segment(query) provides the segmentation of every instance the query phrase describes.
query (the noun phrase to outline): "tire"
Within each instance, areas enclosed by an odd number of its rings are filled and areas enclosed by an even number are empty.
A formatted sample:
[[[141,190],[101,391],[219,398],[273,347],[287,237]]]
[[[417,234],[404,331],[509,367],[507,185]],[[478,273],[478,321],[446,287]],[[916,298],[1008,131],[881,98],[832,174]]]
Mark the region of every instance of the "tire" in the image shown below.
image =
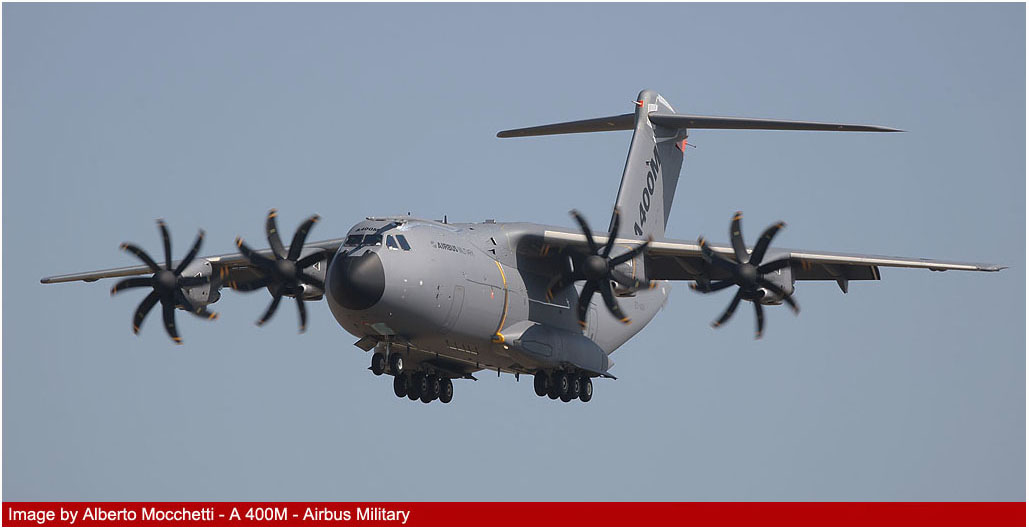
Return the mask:
[[[448,378],[441,381],[441,390],[439,399],[443,404],[450,403],[453,397],[453,385],[452,380]]]
[[[395,394],[398,398],[402,398],[408,395],[408,383],[407,378],[403,375],[394,375],[393,387]]]
[[[397,353],[390,354],[389,363],[390,372],[395,375],[401,374],[403,370],[403,359],[401,355]]]
[[[550,385],[548,388],[547,395],[550,399],[555,400],[559,398],[559,394],[557,391],[556,385]]]
[[[581,383],[580,387],[579,398],[582,402],[588,402],[592,399],[593,387],[591,378],[584,376],[581,379]]]
[[[380,352],[376,352],[372,355],[371,362],[371,369],[373,373],[377,376],[381,375],[384,373],[386,366],[386,360],[384,355]]]
[[[440,378],[435,376],[430,376],[430,386],[432,399],[437,399],[441,395],[442,389],[442,382]]]
[[[558,396],[563,396],[568,394],[569,390],[569,379],[568,374],[563,371],[559,371],[554,374],[554,386]]]
[[[581,379],[573,375],[570,380],[569,395],[571,399],[576,399],[580,395],[581,389]]]
[[[424,381],[421,387],[421,401],[424,403],[429,403],[435,399],[438,395],[439,382],[435,376],[426,374],[422,376],[421,381]]]
[[[422,374],[413,374],[409,379],[407,383],[408,389],[408,399],[414,401],[419,399],[421,395],[420,391],[421,387],[419,380],[419,376]]]
[[[537,396],[543,397],[547,395],[547,378],[546,374],[542,371],[538,371],[534,376],[534,390]]]

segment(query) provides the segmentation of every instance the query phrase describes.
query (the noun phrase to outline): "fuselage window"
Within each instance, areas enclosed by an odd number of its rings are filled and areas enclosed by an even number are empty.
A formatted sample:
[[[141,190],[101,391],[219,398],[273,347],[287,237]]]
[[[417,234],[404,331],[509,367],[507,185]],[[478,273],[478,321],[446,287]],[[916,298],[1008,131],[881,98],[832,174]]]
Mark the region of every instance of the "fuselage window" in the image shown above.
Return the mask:
[[[360,244],[363,237],[363,235],[359,234],[349,235],[345,242],[343,246],[356,246]]]
[[[386,237],[386,246],[391,249],[397,249],[398,247],[394,238],[391,234]]]
[[[381,234],[377,234],[373,235],[370,234],[365,236],[363,241],[363,245],[368,246],[382,246],[383,237]]]
[[[405,251],[411,250],[411,247],[406,239],[406,237],[402,235],[397,235],[396,237],[398,242],[401,248]]]

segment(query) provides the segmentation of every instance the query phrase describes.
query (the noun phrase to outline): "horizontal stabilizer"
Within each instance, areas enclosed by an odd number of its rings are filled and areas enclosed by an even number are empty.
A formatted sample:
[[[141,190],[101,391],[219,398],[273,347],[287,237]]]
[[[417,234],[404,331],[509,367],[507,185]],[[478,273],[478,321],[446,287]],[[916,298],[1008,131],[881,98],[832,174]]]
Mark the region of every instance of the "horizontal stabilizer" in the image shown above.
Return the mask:
[[[652,123],[665,127],[675,129],[733,129],[831,131],[876,132],[904,132],[898,129],[877,126],[779,120],[730,117],[699,116],[662,113],[651,113],[648,117]]]
[[[505,138],[578,133],[597,132],[623,130],[633,130],[635,123],[635,115],[630,113],[622,115],[553,124],[517,129],[508,130],[497,133],[497,138]]]

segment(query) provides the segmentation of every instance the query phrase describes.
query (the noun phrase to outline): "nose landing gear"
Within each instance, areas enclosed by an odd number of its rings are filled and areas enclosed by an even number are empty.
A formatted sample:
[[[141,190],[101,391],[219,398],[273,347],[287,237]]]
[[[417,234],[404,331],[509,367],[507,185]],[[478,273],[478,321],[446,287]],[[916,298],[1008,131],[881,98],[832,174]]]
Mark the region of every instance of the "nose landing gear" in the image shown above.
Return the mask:
[[[388,354],[376,352],[372,355],[370,369],[376,376],[388,373],[393,375],[393,392],[399,398],[407,397],[411,401],[420,400],[424,403],[429,403],[438,399],[441,403],[449,403],[453,400],[454,390],[452,380],[448,377],[422,370],[415,371],[405,370],[403,356],[399,353],[395,352]]]

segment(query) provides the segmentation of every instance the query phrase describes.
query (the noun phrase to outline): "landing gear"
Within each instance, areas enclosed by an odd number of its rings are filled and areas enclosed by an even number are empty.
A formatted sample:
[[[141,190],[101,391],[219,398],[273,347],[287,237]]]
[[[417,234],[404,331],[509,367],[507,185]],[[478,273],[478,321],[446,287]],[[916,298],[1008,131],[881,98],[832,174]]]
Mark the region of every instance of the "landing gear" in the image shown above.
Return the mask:
[[[593,390],[592,379],[587,375],[568,371],[558,370],[548,376],[545,371],[539,370],[534,375],[534,390],[539,397],[546,396],[552,399],[559,399],[564,402],[569,402],[576,399],[586,402],[591,401]]]
[[[547,375],[541,370],[534,375],[534,389],[537,396],[542,397],[547,395]]]
[[[393,386],[395,394],[398,398],[402,398],[408,395],[408,380],[407,376],[399,372],[398,371],[394,377]]]
[[[450,378],[442,379],[441,384],[441,391],[439,397],[440,401],[445,404],[450,403],[453,397],[453,384]]]
[[[375,352],[372,356],[371,361],[371,369],[373,373],[377,376],[381,375],[385,372],[386,366],[386,359],[383,353],[379,352]]]

